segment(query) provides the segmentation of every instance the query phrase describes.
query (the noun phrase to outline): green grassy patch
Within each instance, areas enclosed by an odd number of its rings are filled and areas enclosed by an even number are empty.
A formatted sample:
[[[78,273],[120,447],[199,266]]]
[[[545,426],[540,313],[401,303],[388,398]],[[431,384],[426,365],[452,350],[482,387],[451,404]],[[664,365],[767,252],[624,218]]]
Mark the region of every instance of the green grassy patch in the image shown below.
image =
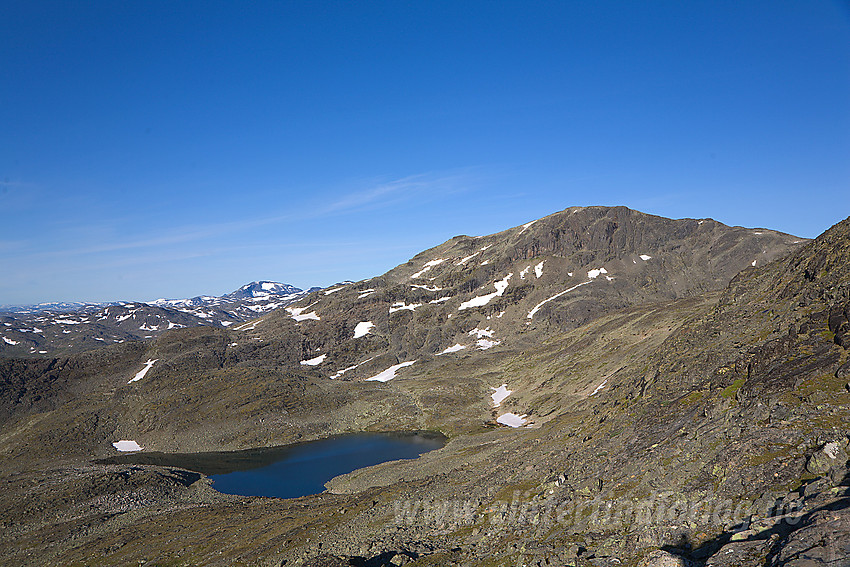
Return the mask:
[[[728,399],[734,399],[738,392],[746,381],[747,380],[743,378],[739,378],[733,382],[730,386],[728,386],[721,391],[721,396]]]

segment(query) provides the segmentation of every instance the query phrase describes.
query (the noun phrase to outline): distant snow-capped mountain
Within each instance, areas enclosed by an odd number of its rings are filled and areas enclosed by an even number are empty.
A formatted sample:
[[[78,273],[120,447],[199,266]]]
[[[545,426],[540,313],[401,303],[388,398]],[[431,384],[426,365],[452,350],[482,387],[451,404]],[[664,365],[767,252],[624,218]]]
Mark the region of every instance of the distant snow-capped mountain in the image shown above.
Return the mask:
[[[268,281],[254,281],[222,296],[199,296],[183,299],[160,299],[150,302],[66,303],[45,303],[34,305],[8,306],[0,310],[0,355],[40,355],[83,350],[107,344],[154,337],[169,329],[199,326],[227,327],[286,306],[318,288],[305,291],[288,284]]]
[[[20,313],[59,312],[79,311],[80,310],[94,308],[94,309],[114,304],[110,302],[101,303],[85,302],[49,302],[45,303],[20,305],[0,305],[0,313]]]

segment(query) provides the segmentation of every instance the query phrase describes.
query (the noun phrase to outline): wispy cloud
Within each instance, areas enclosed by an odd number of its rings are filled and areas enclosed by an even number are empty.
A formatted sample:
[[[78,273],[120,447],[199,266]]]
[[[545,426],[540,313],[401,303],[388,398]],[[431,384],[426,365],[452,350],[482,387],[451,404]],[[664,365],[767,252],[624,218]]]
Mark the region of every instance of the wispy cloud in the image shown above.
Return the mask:
[[[378,183],[364,189],[350,193],[336,200],[323,209],[324,214],[358,210],[366,207],[383,206],[394,204],[428,195],[432,197],[441,196],[463,190],[474,184],[474,180],[469,171],[463,171],[447,174],[438,174],[430,173],[413,175],[390,181]]]
[[[361,182],[357,183],[361,188],[339,196],[325,205],[301,203],[297,210],[281,211],[275,214],[218,222],[203,223],[164,229],[156,236],[123,239],[107,236],[114,233],[115,223],[100,231],[90,224],[86,225],[88,244],[63,248],[56,247],[26,254],[30,259],[37,258],[48,259],[58,257],[64,258],[124,252],[135,252],[150,249],[162,250],[178,245],[185,245],[230,236],[266,226],[278,224],[310,221],[314,222],[323,218],[360,213],[410,202],[444,198],[453,193],[466,190],[477,185],[480,179],[469,170],[459,170],[446,173],[424,173],[386,181]],[[0,250],[10,250],[13,244],[0,241]]]

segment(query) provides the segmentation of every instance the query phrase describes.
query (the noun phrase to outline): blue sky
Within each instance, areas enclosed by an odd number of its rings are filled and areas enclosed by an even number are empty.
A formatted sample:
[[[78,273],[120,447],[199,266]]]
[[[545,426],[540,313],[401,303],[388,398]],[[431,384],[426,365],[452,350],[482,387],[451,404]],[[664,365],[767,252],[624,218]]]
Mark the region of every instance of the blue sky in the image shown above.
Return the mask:
[[[5,0],[0,23],[0,302],[136,300],[226,293],[251,280],[270,279],[305,287],[372,277],[457,234],[490,234],[574,205],[621,205],[668,217],[711,217],[727,224],[771,228],[812,238],[850,213],[850,6],[840,1],[653,1],[189,2],[56,2]]]

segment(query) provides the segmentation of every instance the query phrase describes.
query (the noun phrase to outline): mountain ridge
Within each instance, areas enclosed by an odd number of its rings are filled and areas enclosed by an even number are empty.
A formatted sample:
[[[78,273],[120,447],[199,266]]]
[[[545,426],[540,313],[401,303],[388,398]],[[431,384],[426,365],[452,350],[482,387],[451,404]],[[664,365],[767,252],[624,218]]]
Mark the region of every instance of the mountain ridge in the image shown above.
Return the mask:
[[[223,327],[243,322],[260,314],[285,306],[317,288],[305,291],[287,284],[262,280],[249,283],[230,293],[220,296],[200,296],[184,299],[160,299],[149,302],[133,302],[119,301],[99,303],[44,303],[31,306],[17,306],[0,313],[0,356],[19,355],[49,355],[79,351],[98,347],[104,344],[153,338],[170,329],[209,325]]]
[[[576,208],[484,238],[453,237],[376,278],[318,289],[288,305],[229,328],[203,327],[170,330],[157,337],[49,359],[0,359],[3,486],[0,508],[9,528],[0,545],[10,562],[33,552],[47,564],[54,558],[82,562],[102,557],[110,563],[183,558],[187,564],[474,565],[515,564],[652,567],[693,564],[717,567],[808,567],[815,558],[850,559],[848,478],[850,398],[846,385],[850,260],[850,218],[810,242],[764,229],[734,228],[700,219],[676,221],[616,208]],[[114,455],[113,441],[132,438],[148,451],[207,451],[281,445],[350,431],[438,429],[450,437],[447,445],[414,461],[384,463],[332,479],[325,493],[288,501],[220,495],[202,478],[167,467],[133,464],[131,455],[93,466],[87,459]],[[221,546],[204,548],[212,532]],[[660,512],[641,517],[641,505]]]

